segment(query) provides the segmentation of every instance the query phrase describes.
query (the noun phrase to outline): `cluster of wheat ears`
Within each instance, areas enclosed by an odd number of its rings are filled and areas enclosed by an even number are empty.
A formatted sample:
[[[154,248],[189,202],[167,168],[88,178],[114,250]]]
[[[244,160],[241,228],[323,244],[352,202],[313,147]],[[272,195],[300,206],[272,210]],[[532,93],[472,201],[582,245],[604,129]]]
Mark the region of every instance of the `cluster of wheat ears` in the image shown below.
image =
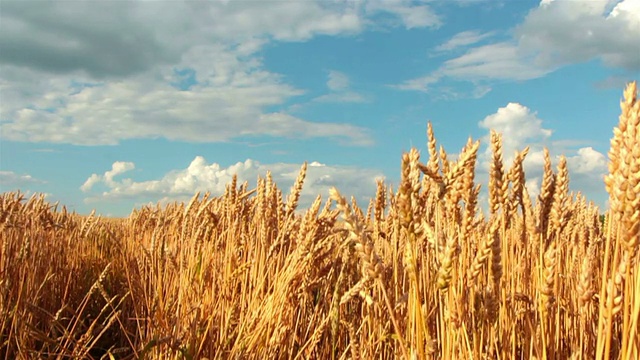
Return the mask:
[[[540,194],[533,200],[526,189],[523,165],[528,149],[518,152],[508,170],[503,163],[500,134],[491,133],[492,156],[488,184],[489,206],[486,215],[478,207],[479,186],[474,180],[479,142],[469,141],[455,161],[449,160],[428,126],[428,159],[424,164],[415,148],[401,157],[401,181],[395,190],[381,182],[366,210],[334,189],[327,200],[319,196],[306,211],[296,209],[307,170],[305,164],[286,199],[268,174],[252,189],[234,179],[223,196],[197,195],[188,203],[135,209],[126,220],[74,215],[35,196],[27,200],[19,192],[0,195],[0,357],[7,359],[64,358],[151,359],[634,359],[640,358],[640,243],[640,103],[634,82],[625,90],[619,124],[611,142],[609,173],[605,179],[610,208],[604,213],[578,193],[570,193],[566,158],[560,157],[555,168],[547,151]]]

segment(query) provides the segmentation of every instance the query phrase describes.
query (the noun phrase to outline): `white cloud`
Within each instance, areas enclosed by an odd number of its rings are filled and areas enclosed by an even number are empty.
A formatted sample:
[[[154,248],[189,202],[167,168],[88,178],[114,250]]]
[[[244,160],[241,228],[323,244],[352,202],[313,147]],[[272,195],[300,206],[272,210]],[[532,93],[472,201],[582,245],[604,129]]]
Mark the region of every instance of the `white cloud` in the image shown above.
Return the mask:
[[[225,168],[216,163],[208,163],[204,157],[198,156],[185,168],[168,172],[161,179],[138,182],[128,178],[119,181],[112,179],[115,175],[123,173],[134,168],[134,163],[115,162],[111,170],[102,175],[92,174],[81,188],[83,192],[90,192],[95,185],[102,184],[108,190],[100,194],[92,194],[84,200],[88,202],[96,202],[108,200],[133,199],[144,202],[150,199],[164,199],[163,202],[186,199],[197,192],[209,191],[214,195],[224,194],[225,186],[230,183],[234,174],[238,176],[239,184],[247,180],[252,188],[258,176],[265,176],[267,171],[271,171],[273,179],[286,194],[298,175],[301,164],[282,163],[264,164],[251,159],[231,165]],[[301,206],[309,205],[318,193],[327,196],[330,188],[334,186],[346,195],[352,195],[361,201],[375,196],[377,178],[382,178],[383,174],[377,170],[347,166],[333,166],[311,161],[308,167],[305,183],[301,197]]]
[[[99,175],[94,173],[90,176],[80,188],[81,192],[86,192],[92,189],[94,185],[95,185],[102,181],[102,176]]]
[[[45,182],[35,178],[28,174],[19,174],[15,172],[11,171],[0,171],[0,185],[6,190],[9,188],[17,188],[26,186],[34,184],[41,184]]]
[[[551,130],[542,128],[542,120],[538,118],[536,113],[531,111],[529,108],[518,103],[510,103],[503,107],[498,109],[497,112],[486,117],[479,124],[480,127],[488,130],[494,130],[499,133],[503,134],[502,142],[504,158],[508,161],[512,160],[515,152],[522,150],[523,147],[531,143],[540,145],[544,145],[552,134]],[[487,148],[486,153],[490,154],[490,148]],[[489,135],[485,139],[488,144]]]
[[[567,158],[568,167],[571,168],[574,173],[581,174],[589,174],[604,175],[607,171],[607,159],[605,155],[595,150],[591,147],[585,147],[577,150],[576,155]]]
[[[112,170],[105,172],[104,179],[107,184],[111,184],[114,182],[113,178],[118,175],[134,169],[135,165],[131,162],[124,162],[118,161],[113,163]]]
[[[371,144],[372,140],[366,129],[346,124],[311,122],[282,113],[264,112],[266,107],[282,104],[290,97],[300,95],[301,91],[281,83],[280,76],[255,68],[256,64],[239,61],[239,56],[222,49],[200,48],[186,53],[184,57],[196,72],[198,83],[186,92],[173,88],[155,73],[130,79],[77,89],[74,93],[66,81],[61,77],[42,82],[34,79],[16,87],[12,83],[0,89],[9,101],[0,111],[2,118],[11,120],[1,125],[4,138],[19,141],[65,143],[88,145],[118,144],[119,140],[164,137],[168,139],[195,142],[212,142],[227,141],[240,136],[257,136],[264,135],[289,137],[300,136],[307,138],[324,136],[340,138],[357,145]],[[213,60],[213,66],[208,66],[202,59]],[[277,132],[267,125],[279,124]],[[40,98],[34,98],[38,91],[45,91]],[[27,72],[15,67],[15,73]],[[29,79],[34,75],[26,73],[25,78]]]
[[[572,145],[577,141],[553,141],[553,130],[544,128],[542,119],[538,117],[536,112],[519,103],[509,103],[478,123],[480,128],[486,129],[487,133],[483,138],[485,149],[484,153],[479,157],[478,180],[483,183],[487,182],[491,159],[491,151],[489,143],[489,130],[493,129],[502,135],[502,149],[505,168],[505,172],[511,165],[516,151],[521,151],[528,145],[530,149],[523,165],[527,180],[526,185],[530,195],[534,197],[539,193],[544,163],[544,155],[543,150],[546,146],[549,150],[554,170],[558,159],[562,155],[566,156],[569,173],[571,189],[591,194],[593,199],[602,205],[606,199],[602,177],[607,171],[607,163],[606,156],[591,147],[584,147],[576,149]]]
[[[530,12],[523,23],[517,28],[515,33],[519,41],[519,46],[527,49],[536,54],[536,62],[543,66],[550,67],[599,59],[603,61],[607,66],[632,70],[640,70],[640,45],[640,1],[636,0],[613,1],[607,0],[596,0],[581,2],[558,0],[544,3]]]
[[[608,172],[608,160],[606,155],[599,152],[590,147],[582,147],[573,153],[567,153],[567,163],[572,189],[576,190],[589,195],[590,200],[595,200],[595,203],[602,209],[606,208],[608,197],[605,190],[604,177]]]
[[[476,85],[471,94],[471,98],[477,99],[481,98],[485,95],[489,93],[492,89],[490,86],[484,85]]]
[[[435,50],[439,52],[447,51],[451,51],[458,48],[467,46],[475,44],[493,35],[493,32],[489,32],[483,33],[473,30],[459,32],[446,42],[436,47]]]
[[[368,101],[367,97],[350,89],[350,82],[347,75],[339,71],[331,70],[328,75],[327,87],[330,91],[330,93],[322,95],[313,99],[313,101],[318,102],[349,103],[360,103]]]
[[[534,178],[528,177],[525,183],[525,186],[531,198],[538,198],[536,197],[540,194],[541,178],[539,177],[532,177]]]
[[[337,6],[317,1],[253,2],[151,2],[137,1],[133,2],[51,2],[45,3],[23,2],[10,2],[3,5],[3,18],[0,35],[0,43],[5,50],[0,59],[11,64],[34,67],[53,72],[70,72],[80,69],[96,77],[115,75],[129,75],[141,72],[159,64],[171,64],[179,62],[182,53],[197,44],[225,43],[241,43],[245,40],[263,37],[292,41],[306,40],[318,34],[333,35],[362,31],[363,17],[356,4],[346,3]]]
[[[490,80],[527,80],[543,76],[552,70],[533,65],[533,59],[522,51],[518,46],[508,42],[499,42],[469,49],[463,55],[446,61],[435,71],[427,75],[405,81],[392,87],[402,90],[408,90],[426,92],[446,92],[448,87],[441,85],[443,81],[468,82],[473,82],[476,87],[467,97],[478,98],[484,96],[491,87],[485,84]],[[461,42],[453,45],[448,42],[440,46],[445,48],[462,46]],[[468,36],[463,34],[463,38]]]
[[[301,120],[293,116],[283,113],[275,113],[273,114],[261,115],[259,123],[255,125],[255,129],[245,129],[244,133],[250,135],[255,134],[256,132],[267,135],[294,138],[328,137],[337,139],[341,144],[355,146],[369,146],[373,144],[373,141],[368,130],[355,126],[347,124],[329,123],[312,123]]]
[[[82,192],[87,192],[91,190],[93,186],[103,181],[108,187],[117,187],[118,183],[113,178],[131,170],[135,169],[135,164],[131,162],[116,161],[112,165],[112,169],[106,172],[102,175],[95,174],[95,173],[90,176],[80,188]]]
[[[489,79],[526,80],[536,78],[544,75],[552,70],[540,67],[532,63],[529,55],[522,51],[520,47],[508,42],[500,42],[470,49],[462,56],[446,61],[437,72],[445,76],[457,79]]]
[[[433,100],[447,100],[445,101],[464,99],[479,99],[481,98],[492,90],[491,86],[479,83],[475,84],[472,83],[468,84],[460,84],[456,86],[451,86],[439,85],[437,88],[437,93],[433,94]],[[430,90],[426,88],[419,91],[427,92]],[[471,87],[467,86],[464,85],[471,85]]]
[[[378,26],[371,19],[380,15],[390,15],[409,28],[435,25],[439,20],[428,5],[402,0],[366,3],[309,1],[185,3],[181,2],[52,2],[48,3],[14,2],[4,4],[0,32],[0,62],[3,68],[0,78],[3,106],[0,110],[2,138],[18,141],[60,143],[84,145],[114,145],[125,139],[158,138],[194,142],[229,141],[240,136],[325,136],[342,139],[350,144],[371,144],[372,140],[365,129],[345,124],[331,123],[321,118],[324,129],[318,133],[318,123],[284,114],[279,108],[305,92],[285,83],[282,76],[266,70],[259,53],[269,41],[305,41],[317,35],[350,35]],[[326,102],[365,102],[367,97],[349,89],[337,72],[329,83],[333,91],[317,99]],[[282,125],[275,135],[260,123],[274,118]]]
[[[343,73],[334,70],[330,70],[328,76],[329,78],[327,82],[327,86],[330,90],[335,91],[339,91],[347,89],[349,86],[349,80],[347,76]]]
[[[437,84],[441,78],[441,74],[434,73],[428,75],[413,79],[408,80],[400,84],[396,85],[392,85],[391,87],[396,88],[400,90],[409,90],[425,92],[431,90],[432,85]]]
[[[566,0],[542,0],[540,5],[529,12],[523,22],[514,28],[512,38],[478,46],[470,46],[488,38],[491,34],[482,34],[471,31],[462,32],[435,48],[436,52],[461,48],[466,48],[465,54],[445,61],[440,67],[429,74],[407,80],[395,87],[404,90],[431,91],[440,91],[439,83],[443,81],[459,81],[486,82],[500,80],[528,80],[542,77],[566,65],[596,60],[600,60],[607,66],[629,72],[640,71],[640,0],[613,1],[609,0],[576,1]]]
[[[374,14],[378,12],[385,12],[395,15],[405,28],[409,29],[416,28],[431,27],[436,28],[442,25],[442,21],[429,5],[417,3],[411,0],[372,0],[365,3],[367,12]]]
[[[364,95],[354,92],[342,92],[340,93],[333,93],[322,95],[313,100],[317,102],[336,103],[361,103],[369,101]]]

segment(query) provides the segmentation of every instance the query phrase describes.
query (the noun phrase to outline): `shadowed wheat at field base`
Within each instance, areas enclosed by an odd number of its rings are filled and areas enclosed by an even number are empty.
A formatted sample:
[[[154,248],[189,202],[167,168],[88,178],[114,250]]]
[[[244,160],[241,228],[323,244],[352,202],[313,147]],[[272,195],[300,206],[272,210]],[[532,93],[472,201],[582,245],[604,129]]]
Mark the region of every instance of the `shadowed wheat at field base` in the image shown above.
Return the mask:
[[[426,157],[414,149],[401,156],[401,181],[395,190],[379,181],[376,195],[366,207],[346,198],[333,188],[328,199],[318,197],[304,213],[297,206],[306,171],[305,163],[289,194],[285,198],[268,173],[254,188],[233,180],[222,197],[194,196],[190,203],[135,209],[127,219],[105,219],[75,215],[36,196],[27,200],[19,193],[4,193],[0,199],[0,358],[14,359],[433,359],[640,359],[640,268],[639,264],[640,202],[640,103],[634,82],[624,92],[619,122],[611,141],[609,172],[604,183],[610,196],[607,211],[601,211],[579,193],[570,193],[567,162],[562,156],[554,167],[547,151],[540,195],[533,200],[526,189],[523,162],[529,149],[520,149],[511,164],[504,164],[500,134],[492,133],[488,213],[482,214],[477,203],[480,186],[474,182],[479,142],[469,141],[455,161],[438,145],[429,124]]]

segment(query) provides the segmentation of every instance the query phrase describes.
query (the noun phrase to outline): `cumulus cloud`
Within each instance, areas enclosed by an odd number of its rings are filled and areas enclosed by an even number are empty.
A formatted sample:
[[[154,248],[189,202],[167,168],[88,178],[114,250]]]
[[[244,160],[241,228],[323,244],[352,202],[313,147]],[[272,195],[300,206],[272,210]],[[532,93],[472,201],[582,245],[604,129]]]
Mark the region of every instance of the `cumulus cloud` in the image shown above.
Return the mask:
[[[605,155],[595,150],[591,147],[584,147],[577,150],[576,155],[567,158],[568,166],[573,169],[573,172],[580,174],[590,174],[603,175],[607,170],[607,159]]]
[[[435,52],[466,48],[463,54],[446,61],[432,73],[404,81],[395,87],[402,90],[427,91],[439,91],[438,83],[445,81],[458,81],[487,82],[499,80],[516,81],[535,79],[546,75],[566,65],[596,60],[600,60],[606,66],[630,73],[640,71],[640,2],[633,0],[612,1],[608,0],[597,0],[577,3],[570,0],[542,0],[540,5],[529,12],[521,24],[512,29],[513,37],[507,40],[500,39],[484,45],[477,43],[490,39],[494,34],[467,31],[456,34],[451,39],[435,48]]]
[[[544,127],[543,120],[539,118],[536,112],[519,103],[510,103],[486,117],[478,123],[479,127],[488,131],[483,138],[485,149],[479,159],[478,177],[480,182],[486,183],[491,161],[491,150],[489,144],[489,130],[493,129],[502,135],[503,157],[506,169],[510,167],[517,151],[522,151],[527,145],[530,149],[523,165],[527,177],[526,185],[530,195],[534,197],[539,194],[544,164],[544,147],[549,149],[554,170],[560,156],[564,155],[567,159],[570,179],[570,186],[572,190],[593,195],[593,200],[602,206],[606,198],[602,179],[607,170],[607,161],[605,155],[591,147],[584,147],[568,146],[575,142],[558,141],[553,139],[553,131]]]
[[[540,193],[541,179],[538,175],[538,177],[528,178],[525,183],[525,186],[531,198],[536,198]]]
[[[527,107],[517,103],[509,103],[506,107],[499,108],[497,112],[486,117],[478,125],[488,131],[492,129],[502,134],[503,156],[509,166],[515,155],[515,151],[522,151],[528,145],[530,149],[524,164],[525,171],[530,172],[534,181],[540,175],[544,161],[543,148],[548,148],[555,161],[560,155],[566,155],[570,175],[583,187],[598,191],[602,186],[601,179],[607,170],[607,159],[605,155],[599,152],[592,147],[582,147],[575,149],[575,146],[566,146],[572,142],[560,141],[552,141],[553,130],[543,128],[543,121],[532,111]],[[487,146],[484,155],[484,167],[488,168],[492,150]],[[483,140],[488,144],[489,139],[488,133]]]
[[[542,120],[538,118],[536,113],[531,111],[529,108],[518,103],[508,103],[505,107],[499,108],[496,113],[486,116],[483,120],[479,122],[479,127],[489,130],[493,129],[499,133],[503,134],[503,152],[505,156],[509,157],[524,144],[528,144],[532,142],[543,144],[552,134],[552,130],[542,128]]]
[[[108,187],[117,187],[118,183],[114,181],[114,177],[129,171],[135,169],[135,164],[131,162],[116,161],[112,165],[112,169],[107,171],[102,175],[92,174],[79,189],[84,192],[90,191],[93,187],[95,185],[103,181]]]
[[[160,179],[145,181],[136,181],[130,178],[114,180],[115,175],[120,175],[135,168],[134,163],[117,162],[113,164],[112,169],[102,175],[92,174],[82,186],[81,190],[89,195],[85,201],[90,202],[112,200],[133,199],[144,202],[149,199],[180,200],[190,197],[195,193],[208,191],[215,195],[223,195],[226,185],[230,183],[234,174],[238,176],[239,183],[246,181],[253,187],[258,176],[265,176],[267,171],[271,171],[273,179],[285,194],[293,184],[300,170],[301,164],[284,163],[264,164],[251,159],[225,167],[217,163],[208,163],[204,157],[198,156],[185,168],[168,172]],[[378,170],[346,166],[331,166],[314,161],[309,163],[305,183],[301,197],[301,206],[307,206],[319,193],[327,197],[330,188],[335,186],[346,195],[354,195],[360,202],[375,196],[377,178],[383,178],[383,174]],[[107,190],[99,194],[90,193],[96,185],[103,185]]]
[[[94,185],[95,185],[102,181],[102,176],[99,175],[94,173],[88,178],[80,188],[81,191],[86,192],[92,189]]]
[[[567,157],[567,162],[572,190],[579,191],[583,194],[589,195],[589,200],[593,200],[601,209],[605,209],[608,196],[605,190],[604,177],[608,172],[608,159],[606,155],[597,151],[591,147],[583,147],[573,151],[568,151],[565,153]]]

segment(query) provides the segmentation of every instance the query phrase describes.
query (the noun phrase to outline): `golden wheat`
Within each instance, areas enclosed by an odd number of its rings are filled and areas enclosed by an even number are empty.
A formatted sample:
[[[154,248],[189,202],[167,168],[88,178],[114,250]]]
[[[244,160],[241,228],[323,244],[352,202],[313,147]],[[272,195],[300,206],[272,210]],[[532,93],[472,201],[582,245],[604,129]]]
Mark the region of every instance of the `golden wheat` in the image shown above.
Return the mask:
[[[334,188],[325,201],[318,195],[307,210],[297,209],[308,167],[305,162],[286,199],[269,174],[258,178],[254,190],[234,177],[221,197],[196,194],[189,202],[136,208],[127,219],[107,219],[68,213],[66,208],[48,204],[41,195],[25,199],[23,193],[0,194],[0,357],[7,359],[63,358],[160,359],[397,359],[640,359],[640,267],[638,263],[640,220],[640,106],[635,82],[627,87],[609,152],[609,173],[604,180],[611,207],[603,213],[580,194],[570,192],[566,158],[561,156],[554,174],[550,153],[545,148],[542,187],[536,202],[530,199],[523,163],[530,148],[519,149],[509,170],[504,167],[501,135],[492,131],[488,189],[489,213],[485,217],[478,202],[481,186],[475,179],[479,142],[470,139],[453,162],[437,143],[431,123],[427,127],[427,162],[422,164],[417,148],[401,156],[401,179],[396,191],[381,181],[365,212],[352,197],[350,203]]]

